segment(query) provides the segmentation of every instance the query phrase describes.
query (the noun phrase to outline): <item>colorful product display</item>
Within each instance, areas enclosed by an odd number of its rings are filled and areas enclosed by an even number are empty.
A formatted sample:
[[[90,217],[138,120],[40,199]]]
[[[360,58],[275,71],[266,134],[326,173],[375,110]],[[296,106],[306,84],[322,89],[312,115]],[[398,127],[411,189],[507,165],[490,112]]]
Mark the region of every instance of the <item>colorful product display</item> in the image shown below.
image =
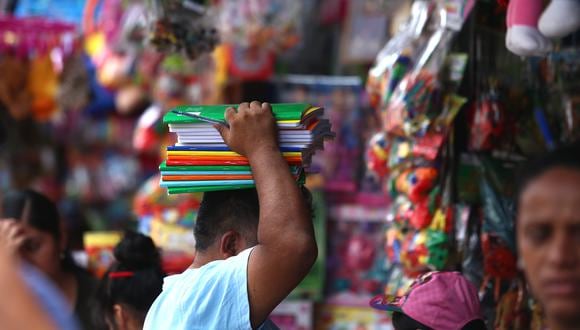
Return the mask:
[[[247,158],[230,150],[217,130],[212,126],[216,123],[225,123],[224,112],[230,105],[219,105],[217,106],[179,106],[164,116],[164,122],[169,125],[169,130],[177,135],[177,143],[167,148],[167,159],[159,166],[162,176],[160,185],[168,189],[169,194],[249,188],[255,186]],[[304,104],[273,104],[272,109],[278,125],[280,150],[297,181],[303,184],[305,175],[304,170],[308,169],[314,152],[323,148],[324,140],[333,137],[328,120],[320,119],[324,109]]]

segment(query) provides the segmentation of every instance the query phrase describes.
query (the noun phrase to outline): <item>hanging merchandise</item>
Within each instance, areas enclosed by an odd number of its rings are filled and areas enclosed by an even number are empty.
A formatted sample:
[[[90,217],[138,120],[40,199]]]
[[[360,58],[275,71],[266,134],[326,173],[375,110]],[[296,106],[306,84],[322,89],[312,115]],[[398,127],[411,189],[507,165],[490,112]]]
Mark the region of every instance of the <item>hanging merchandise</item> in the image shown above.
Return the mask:
[[[543,0],[511,0],[509,3],[506,22],[508,29],[506,35],[506,47],[512,52],[517,55],[524,56],[546,56],[553,48],[550,38],[561,38],[580,30],[580,2],[576,0],[552,0],[547,8],[543,9]]]
[[[497,147],[499,143],[499,139],[503,136],[507,125],[505,112],[500,102],[497,88],[490,84],[489,91],[482,93],[474,104],[474,106],[471,123],[469,146],[471,150],[478,151],[490,151]]]
[[[500,330],[517,329],[540,329],[538,328],[531,328],[531,314],[528,308],[528,301],[530,298],[525,286],[526,286],[523,280],[518,280],[516,284],[507,292],[502,297],[497,306],[494,329]]]
[[[0,58],[0,70],[2,74],[0,78],[0,100],[6,107],[12,118],[19,120],[23,119],[30,114],[30,98],[27,87],[26,89],[27,81],[28,64],[24,59],[13,56],[5,55]]]
[[[15,17],[42,17],[54,20],[58,20],[77,25],[81,23],[83,9],[86,0],[67,0],[49,1],[27,0],[12,1],[16,3],[14,13]]]
[[[409,20],[387,44],[379,54],[374,66],[369,72],[367,87],[371,101],[382,117],[382,132],[378,133],[369,141],[367,167],[380,178],[384,178],[384,186],[393,199],[386,234],[385,248],[388,263],[411,278],[431,270],[443,270],[451,265],[454,227],[454,207],[450,202],[450,192],[449,167],[452,162],[447,145],[455,118],[468,99],[456,94],[462,80],[467,64],[467,54],[450,53],[451,43],[473,7],[473,1],[416,1],[412,4]],[[394,291],[394,282],[385,290]]]
[[[4,54],[0,60],[3,74],[0,80],[0,99],[7,107],[13,118],[22,119],[32,114],[36,120],[45,121],[50,119],[58,108],[55,100],[58,86],[58,72],[61,68],[63,56],[67,56],[71,51],[75,28],[73,25],[56,21],[50,21],[43,18],[24,18],[0,17],[0,50]],[[40,35],[38,31],[44,31]]]
[[[58,87],[58,78],[51,59],[47,53],[36,57],[31,60],[28,75],[28,86],[29,94],[32,100],[31,111],[37,121],[45,121],[51,118],[54,113],[57,109],[56,99],[56,95]]]
[[[385,247],[388,259],[391,264],[400,266],[407,276],[413,277],[430,270],[442,270],[446,265],[449,253],[450,243],[448,234],[445,230],[446,221],[445,217],[441,211],[437,210],[432,222],[426,229],[418,231],[410,230],[400,225],[396,225],[387,230]]]
[[[387,176],[389,172],[389,168],[388,163],[391,147],[388,136],[384,132],[379,132],[374,134],[370,140],[367,147],[367,152],[366,156],[367,162],[367,170],[371,172],[380,182]]]
[[[224,0],[218,2],[217,9],[219,17],[217,26],[219,26],[224,42],[235,45],[244,49],[264,49],[273,54],[285,51],[297,45],[301,41],[302,15],[302,1],[266,0]]]
[[[384,106],[388,103],[393,92],[400,81],[403,77],[412,67],[414,58],[417,51],[415,44],[421,37],[423,31],[426,27],[427,19],[433,13],[434,5],[429,1],[415,1],[412,6],[411,15],[406,23],[397,34],[396,33],[379,53],[375,61],[375,65],[370,69],[367,82],[367,91],[369,92],[371,103],[374,107]]]
[[[516,249],[514,227],[513,221],[506,221],[506,219],[514,219],[514,208],[513,201],[507,196],[513,196],[503,183],[502,176],[506,173],[510,173],[509,169],[494,168],[494,164],[484,158],[481,158],[481,163],[484,170],[482,177],[481,188],[481,193],[483,205],[482,244],[484,259],[484,273],[485,275],[481,290],[488,290],[489,286],[493,287],[493,297],[497,301],[500,297],[502,281],[506,281],[513,280],[518,274],[516,262]]]
[[[149,43],[153,45],[158,51],[165,53],[181,53],[194,60],[203,54],[211,52],[215,48],[219,42],[219,36],[213,20],[213,14],[209,13],[209,8],[204,1],[184,0],[149,0],[149,7],[150,14],[149,21]]]
[[[58,106],[64,110],[74,110],[78,111],[85,108],[89,103],[91,98],[90,83],[90,79],[88,71],[86,67],[82,52],[77,50],[66,59],[59,80],[59,85],[57,95],[57,100]]]
[[[228,66],[228,73],[232,76],[245,81],[265,81],[269,79],[273,76],[274,72],[275,57],[273,53],[264,48],[254,47],[245,47],[234,44],[225,45],[226,59]]]
[[[432,167],[419,167],[417,168],[409,169],[402,172],[395,181],[395,187],[398,193],[406,195],[412,203],[417,203],[425,198],[433,188],[436,182],[438,175],[438,170]]]
[[[374,66],[369,72],[367,88],[371,97],[371,102],[383,112],[384,130],[390,134],[407,137],[425,135],[433,122],[442,116],[439,95],[444,84],[449,83],[457,85],[461,81],[466,63],[466,56],[449,55],[450,44],[471,9],[467,0],[442,3],[426,1],[414,1],[409,21],[387,44],[379,54]],[[443,67],[451,67],[448,77],[439,77]]]

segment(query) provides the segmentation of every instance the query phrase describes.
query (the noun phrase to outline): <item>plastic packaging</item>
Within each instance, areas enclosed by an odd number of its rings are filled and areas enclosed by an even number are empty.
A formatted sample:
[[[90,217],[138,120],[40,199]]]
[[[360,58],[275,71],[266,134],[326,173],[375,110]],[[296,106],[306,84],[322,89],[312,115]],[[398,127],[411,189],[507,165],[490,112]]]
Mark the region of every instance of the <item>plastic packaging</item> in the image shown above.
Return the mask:
[[[215,26],[213,15],[206,6],[190,0],[150,0],[149,4],[151,13],[149,20],[149,31],[150,29],[149,41],[157,50],[166,53],[174,53],[178,52],[186,55],[191,59],[196,59],[202,54],[211,52],[219,42],[218,30]]]

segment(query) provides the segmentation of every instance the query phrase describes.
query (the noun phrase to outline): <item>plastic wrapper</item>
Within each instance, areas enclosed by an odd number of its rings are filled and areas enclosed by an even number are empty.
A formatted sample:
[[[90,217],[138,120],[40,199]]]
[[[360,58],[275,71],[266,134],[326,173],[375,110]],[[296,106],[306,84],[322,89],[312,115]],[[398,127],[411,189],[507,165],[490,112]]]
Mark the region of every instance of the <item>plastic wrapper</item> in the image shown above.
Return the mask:
[[[391,147],[389,138],[383,133],[376,133],[370,140],[367,147],[366,159],[367,163],[367,170],[371,173],[376,177],[381,180],[387,175],[389,171],[388,162]]]
[[[392,101],[388,103],[384,116],[385,130],[392,134],[403,136],[410,136],[420,132],[426,131],[430,122],[426,117],[431,103],[431,99],[436,87],[436,83],[435,76],[428,71],[423,70],[415,74],[408,74],[401,82],[394,93]]]
[[[411,15],[406,23],[395,36],[393,36],[377,56],[374,66],[370,69],[367,84],[367,90],[370,97],[371,105],[377,107],[381,107],[388,104],[391,96],[398,84],[407,72],[412,69],[418,50],[417,46],[422,38],[427,25],[428,19],[432,14],[435,8],[433,4],[427,1],[415,1],[412,6]]]
[[[149,4],[151,13],[149,20],[149,31],[150,29],[149,41],[157,50],[166,53],[182,53],[186,55],[191,59],[197,59],[200,55],[211,52],[216,47],[219,42],[218,30],[215,26],[213,14],[209,12],[208,7],[191,0],[150,0]]]
[[[492,88],[480,96],[474,106],[473,114],[471,124],[469,146],[471,150],[478,151],[487,151],[491,150],[498,145],[498,140],[504,133],[506,125],[505,112],[499,100],[499,96],[496,89]]]
[[[417,203],[422,200],[426,199],[433,188],[436,182],[438,175],[438,170],[433,167],[420,167],[418,168],[410,169],[403,171],[395,181],[395,187],[398,192],[407,196],[411,202]]]
[[[466,1],[456,1],[439,2],[414,1],[409,22],[395,35],[378,55],[375,66],[370,70],[367,87],[372,105],[378,107],[383,113],[384,128],[386,132],[401,136],[420,136],[425,134],[434,119],[438,117],[440,108],[433,99],[442,87],[453,87],[455,90],[461,81],[467,60],[466,54],[457,54],[449,56],[451,41],[463,23],[464,16],[458,17],[458,13],[468,14],[470,9],[463,13]],[[443,67],[449,67],[448,73],[443,71]]]
[[[405,233],[397,228],[392,228],[387,231],[386,250],[388,258],[391,263],[400,265],[407,276],[415,276],[430,270],[440,270],[444,268],[449,254],[449,238],[444,232],[437,230],[429,229],[416,232],[412,231]]]

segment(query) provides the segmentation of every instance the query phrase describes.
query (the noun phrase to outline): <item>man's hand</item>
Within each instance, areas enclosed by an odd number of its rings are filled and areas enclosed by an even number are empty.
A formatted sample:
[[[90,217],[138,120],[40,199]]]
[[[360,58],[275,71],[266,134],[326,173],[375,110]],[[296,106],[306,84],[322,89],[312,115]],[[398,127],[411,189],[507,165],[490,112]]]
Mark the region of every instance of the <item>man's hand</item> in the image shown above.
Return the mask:
[[[274,151],[279,154],[277,131],[276,123],[269,104],[253,101],[251,104],[245,103],[240,104],[237,111],[233,108],[227,108],[225,116],[230,128],[222,125],[215,125],[227,145],[234,151],[251,159],[257,153],[270,152]]]

